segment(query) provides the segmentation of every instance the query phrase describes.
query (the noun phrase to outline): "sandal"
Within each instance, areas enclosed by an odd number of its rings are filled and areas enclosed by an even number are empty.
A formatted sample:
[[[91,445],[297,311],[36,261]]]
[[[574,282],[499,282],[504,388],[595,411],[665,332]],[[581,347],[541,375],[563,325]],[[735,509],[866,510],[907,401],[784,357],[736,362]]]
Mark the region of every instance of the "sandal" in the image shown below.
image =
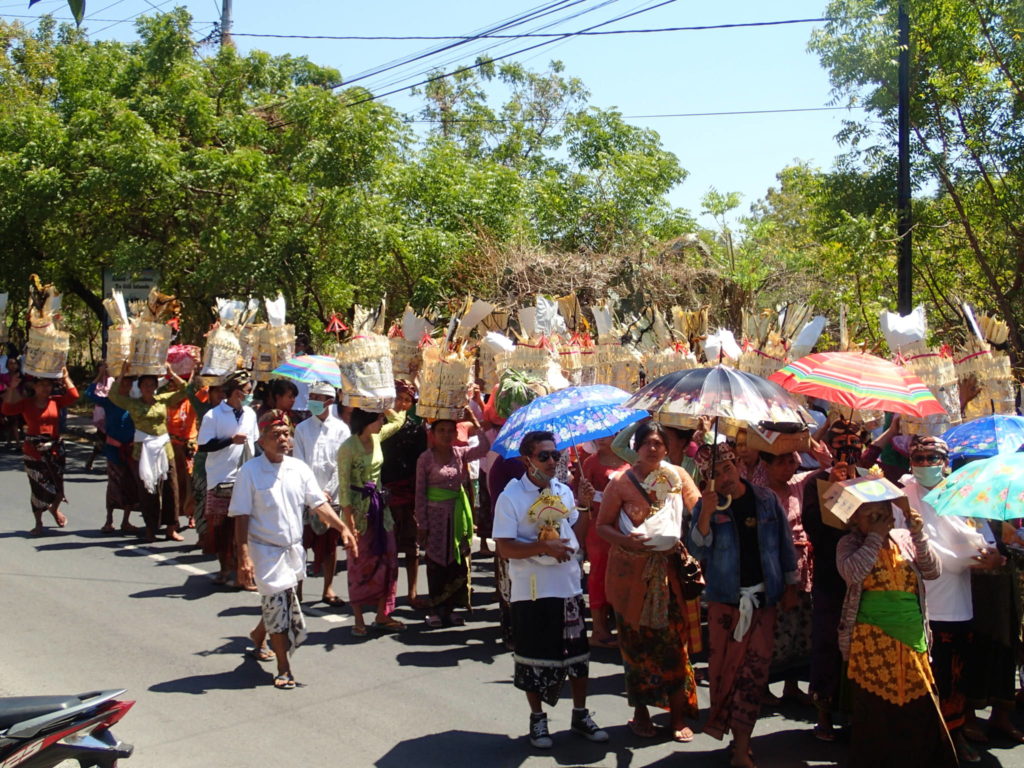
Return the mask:
[[[264,646],[258,647],[260,648],[252,647],[246,649],[246,653],[249,657],[261,662],[265,662],[270,661],[276,658],[276,655]]]
[[[363,637],[367,636],[367,626],[353,626],[352,630],[352,634],[357,637]]]
[[[672,741],[679,743],[688,743],[693,741],[694,737],[694,732],[688,727],[684,726],[683,728],[672,731]]]
[[[465,625],[465,618],[460,615],[449,615],[447,625],[457,627]]]
[[[442,627],[442,621],[440,617],[434,614],[430,614],[425,620],[426,625],[430,628],[437,629]]]
[[[274,687],[280,690],[291,690],[296,688],[297,684],[290,672],[273,677],[273,681]]]
[[[386,621],[382,622],[376,620],[373,622],[373,626],[378,629],[385,631],[400,631],[405,629],[406,625],[403,623],[389,616]]]
[[[813,729],[813,736],[820,741],[831,743],[836,740],[836,736],[834,728],[827,728],[817,725]]]
[[[321,602],[330,607],[343,607],[347,604],[339,595],[332,595],[330,597],[321,597]]]
[[[639,738],[651,739],[659,737],[661,729],[652,722],[648,721],[647,723],[642,725],[633,720],[628,720],[627,725],[633,734]]]

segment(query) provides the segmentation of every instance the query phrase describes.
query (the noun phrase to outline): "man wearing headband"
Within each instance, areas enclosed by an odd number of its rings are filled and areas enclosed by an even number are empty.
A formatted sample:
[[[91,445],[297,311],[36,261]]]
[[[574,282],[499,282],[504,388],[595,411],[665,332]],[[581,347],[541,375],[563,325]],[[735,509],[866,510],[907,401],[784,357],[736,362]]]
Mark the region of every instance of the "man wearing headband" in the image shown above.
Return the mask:
[[[302,540],[304,508],[308,507],[328,526],[339,532],[342,543],[352,553],[356,552],[356,538],[327,501],[311,469],[301,461],[288,455],[291,446],[290,421],[286,412],[274,409],[264,413],[259,422],[261,455],[245,463],[238,472],[229,508],[229,516],[235,519],[235,533],[239,546],[239,571],[241,578],[254,579],[261,598],[261,619],[250,635],[255,645],[253,654],[261,660],[269,660],[264,644],[267,636],[277,662],[276,688],[286,690],[297,687],[289,665],[289,655],[306,638],[305,623],[295,588],[306,571]]]
[[[580,566],[574,555],[586,527],[586,517],[579,514],[571,489],[554,478],[561,455],[551,432],[527,432],[519,447],[527,475],[509,482],[496,501],[493,533],[499,557],[508,559],[511,584],[510,605],[515,687],[525,692],[530,709],[529,740],[534,748],[548,749],[553,746],[543,705],[555,706],[565,679],[569,678],[573,701],[571,730],[593,742],[606,742],[609,735],[595,724],[586,706],[589,665],[589,646],[584,622],[585,606],[582,597]]]
[[[309,466],[328,501],[337,512],[338,479],[337,452],[341,445],[351,434],[348,425],[334,415],[332,406],[336,398],[336,389],[327,382],[317,382],[308,386],[307,408],[312,415],[295,426],[293,456]],[[330,606],[343,606],[344,602],[332,589],[337,561],[338,532],[327,526],[316,515],[309,515],[309,526],[312,536],[311,547],[314,553],[313,572],[322,571],[324,582],[321,601]]]
[[[927,617],[932,635],[931,662],[939,694],[941,711],[962,762],[977,763],[980,757],[964,736],[966,698],[960,672],[967,658],[974,613],[971,583],[972,570],[990,570],[1000,567],[1003,559],[997,550],[987,546],[984,536],[959,517],[937,515],[933,507],[924,498],[945,476],[949,458],[948,445],[939,437],[914,435],[910,444],[911,473],[901,478],[900,482],[912,508],[918,510],[923,520],[925,532],[941,563],[941,575],[927,584]]]
[[[705,564],[709,636],[709,674],[712,704],[704,732],[719,740],[731,731],[734,737],[733,766],[753,766],[749,743],[768,678],[774,643],[776,607],[788,609],[796,604],[797,565],[796,554],[786,515],[772,490],[753,485],[741,478],[733,444],[701,445],[694,459],[707,480],[707,488],[694,510],[690,533],[690,552]]]

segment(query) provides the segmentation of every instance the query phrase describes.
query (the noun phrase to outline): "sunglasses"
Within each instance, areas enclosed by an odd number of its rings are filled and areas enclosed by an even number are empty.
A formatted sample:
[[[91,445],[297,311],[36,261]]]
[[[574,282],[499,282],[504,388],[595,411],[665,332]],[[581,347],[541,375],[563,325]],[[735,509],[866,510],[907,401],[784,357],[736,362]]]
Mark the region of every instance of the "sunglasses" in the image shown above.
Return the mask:
[[[562,452],[558,450],[549,451],[545,450],[537,453],[534,457],[540,462],[546,462],[550,460],[557,462],[561,459]]]
[[[935,454],[916,454],[911,457],[911,463],[918,465],[937,465],[944,464],[946,459],[943,456]]]

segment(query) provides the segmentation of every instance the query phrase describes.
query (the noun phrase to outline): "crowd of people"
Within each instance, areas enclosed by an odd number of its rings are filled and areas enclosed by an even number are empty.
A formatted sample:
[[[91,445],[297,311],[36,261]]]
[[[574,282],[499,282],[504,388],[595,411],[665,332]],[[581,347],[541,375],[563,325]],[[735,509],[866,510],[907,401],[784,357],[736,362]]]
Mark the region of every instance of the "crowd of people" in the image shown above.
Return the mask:
[[[84,396],[95,405],[107,475],[105,532],[181,541],[183,530],[196,528],[201,551],[217,559],[216,584],[260,593],[262,610],[248,653],[278,665],[273,685],[286,691],[296,685],[289,658],[306,634],[301,604],[304,581],[322,578],[321,601],[330,609],[353,611],[355,637],[402,631],[406,625],[393,616],[403,565],[406,598],[430,628],[462,625],[472,605],[470,558],[494,557],[502,639],[512,654],[514,684],[527,699],[529,742],[540,750],[553,745],[544,708],[555,705],[568,679],[572,702],[571,730],[592,742],[609,740],[586,706],[590,647],[617,648],[623,664],[629,728],[638,737],[690,742],[700,721],[694,658],[706,652],[711,705],[701,729],[718,740],[732,734],[730,765],[754,766],[751,737],[773,681],[783,681],[782,698],[817,712],[812,736],[830,742],[850,723],[850,766],[948,766],[979,761],[978,745],[996,737],[1024,743],[1012,720],[1021,647],[1022,590],[1018,575],[1019,530],[1011,524],[936,515],[924,497],[949,470],[949,448],[937,437],[897,438],[898,417],[876,433],[844,418],[823,423],[805,453],[764,454],[748,447],[743,433],[717,442],[707,420],[688,431],[648,421],[567,451],[547,431],[530,432],[520,441],[518,457],[505,458],[490,450],[506,418],[537,394],[522,388],[515,399],[471,388],[463,419],[426,421],[416,416],[416,384],[397,380],[395,407],[380,413],[343,406],[333,385],[277,379],[257,384],[244,369],[205,387],[199,377],[110,375],[102,364]],[[35,535],[44,534],[48,516],[66,526],[61,412],[80,398],[73,380],[25,379],[12,355],[0,381],[5,429],[20,419]],[[878,462],[907,495],[909,513],[883,501],[860,506],[846,531],[825,524],[818,481],[839,482]],[[347,602],[334,590],[340,548],[346,551]],[[651,708],[669,711],[667,730],[655,723]],[[426,586],[417,581],[421,557],[426,563]],[[992,708],[985,723],[975,713]]]

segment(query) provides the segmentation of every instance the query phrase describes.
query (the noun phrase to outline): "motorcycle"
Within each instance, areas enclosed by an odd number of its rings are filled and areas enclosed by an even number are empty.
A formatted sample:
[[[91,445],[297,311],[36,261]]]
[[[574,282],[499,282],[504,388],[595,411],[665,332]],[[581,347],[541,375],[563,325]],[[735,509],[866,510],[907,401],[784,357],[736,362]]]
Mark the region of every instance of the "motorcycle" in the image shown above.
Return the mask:
[[[78,761],[80,768],[114,768],[120,760],[132,756],[133,746],[120,741],[110,730],[136,702],[118,699],[125,689],[89,692],[73,696],[41,696],[0,698],[0,768],[51,768],[67,760]]]

